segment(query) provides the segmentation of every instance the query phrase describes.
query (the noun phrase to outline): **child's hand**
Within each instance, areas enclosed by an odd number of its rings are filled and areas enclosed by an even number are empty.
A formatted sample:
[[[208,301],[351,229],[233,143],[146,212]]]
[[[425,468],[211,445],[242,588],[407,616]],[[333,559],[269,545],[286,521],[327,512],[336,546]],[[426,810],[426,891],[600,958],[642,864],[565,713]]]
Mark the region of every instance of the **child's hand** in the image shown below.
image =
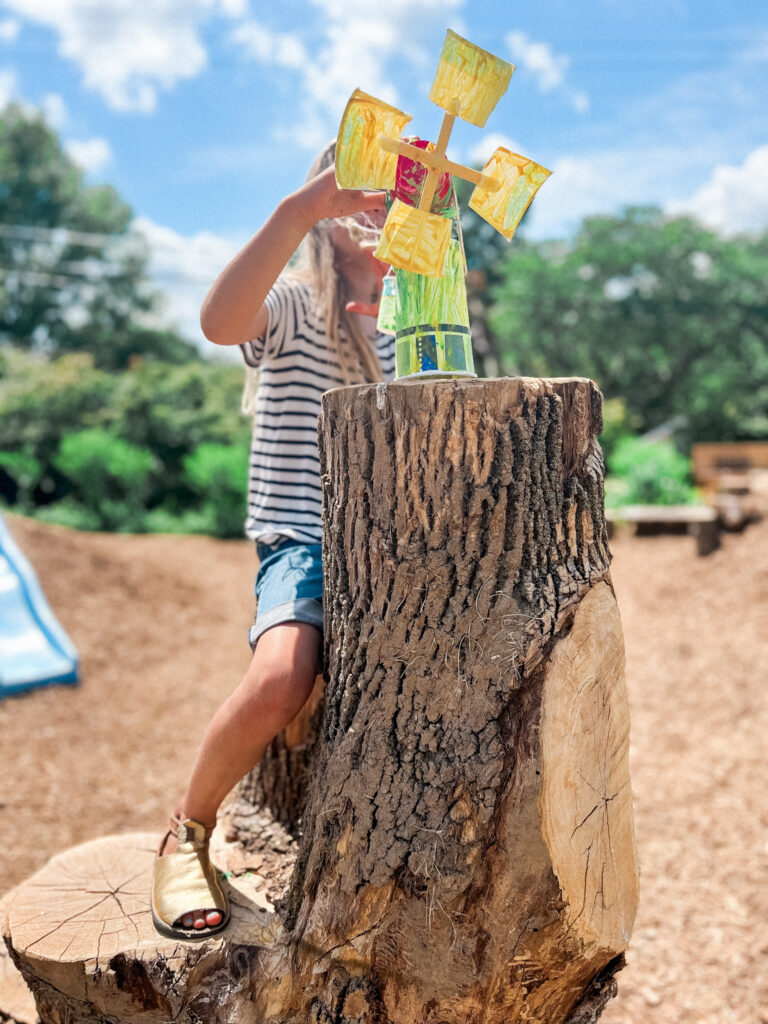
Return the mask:
[[[350,216],[363,211],[385,211],[384,192],[363,190],[339,189],[336,183],[334,166],[331,166],[303,186],[295,195],[300,199],[313,223],[324,219]]]

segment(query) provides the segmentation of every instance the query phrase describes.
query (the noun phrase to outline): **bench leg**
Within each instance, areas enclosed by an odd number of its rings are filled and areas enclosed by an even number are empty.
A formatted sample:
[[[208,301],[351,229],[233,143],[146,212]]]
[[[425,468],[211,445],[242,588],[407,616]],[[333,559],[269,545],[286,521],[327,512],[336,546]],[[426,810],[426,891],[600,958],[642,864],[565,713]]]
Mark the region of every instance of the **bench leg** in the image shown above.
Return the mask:
[[[693,524],[692,529],[696,538],[697,548],[697,552],[699,556],[705,556],[717,549],[720,545],[720,523],[717,519],[710,522]]]

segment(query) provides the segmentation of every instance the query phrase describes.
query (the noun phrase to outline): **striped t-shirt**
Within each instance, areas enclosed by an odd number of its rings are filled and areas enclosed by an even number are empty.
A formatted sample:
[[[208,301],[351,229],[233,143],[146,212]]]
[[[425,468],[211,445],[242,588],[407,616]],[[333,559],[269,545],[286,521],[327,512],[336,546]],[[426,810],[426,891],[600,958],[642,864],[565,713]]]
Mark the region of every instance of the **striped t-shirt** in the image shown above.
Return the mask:
[[[317,429],[322,393],[344,383],[337,357],[327,348],[323,314],[316,307],[308,284],[301,280],[280,278],[266,297],[269,321],[264,336],[241,345],[246,365],[259,368],[250,459],[248,511],[245,528],[246,536],[264,543],[274,543],[284,537],[307,543],[322,541],[322,506]],[[394,337],[378,334],[375,344],[385,379],[391,379],[394,372]],[[342,346],[349,344],[342,334]]]

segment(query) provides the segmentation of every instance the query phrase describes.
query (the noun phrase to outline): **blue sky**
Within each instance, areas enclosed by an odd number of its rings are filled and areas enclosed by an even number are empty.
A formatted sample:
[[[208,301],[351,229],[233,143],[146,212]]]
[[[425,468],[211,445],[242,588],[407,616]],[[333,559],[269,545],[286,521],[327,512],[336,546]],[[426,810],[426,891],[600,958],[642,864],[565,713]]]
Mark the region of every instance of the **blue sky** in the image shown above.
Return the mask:
[[[0,103],[12,99],[43,109],[91,180],[112,182],[130,204],[151,246],[153,275],[169,295],[169,312],[194,336],[199,302],[217,271],[268,215],[280,198],[300,184],[316,150],[335,133],[347,98],[356,85],[415,115],[409,130],[435,139],[442,113],[426,99],[447,26],[518,66],[508,89],[484,129],[459,124],[448,154],[463,161],[482,161],[503,143],[549,167],[554,173],[536,198],[527,228],[530,237],[566,237],[587,213],[612,212],[627,204],[656,203],[672,213],[686,210],[724,234],[768,228],[768,4],[763,0],[593,0],[589,4],[539,0],[534,4],[476,0],[288,0],[270,5],[253,0],[0,0]]]

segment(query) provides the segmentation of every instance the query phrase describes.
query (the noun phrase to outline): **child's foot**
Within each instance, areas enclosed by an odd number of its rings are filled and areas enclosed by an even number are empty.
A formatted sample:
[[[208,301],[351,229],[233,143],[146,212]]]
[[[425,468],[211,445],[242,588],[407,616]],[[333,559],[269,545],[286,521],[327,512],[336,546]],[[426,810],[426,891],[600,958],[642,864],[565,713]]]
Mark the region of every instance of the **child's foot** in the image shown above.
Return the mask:
[[[152,892],[152,913],[155,926],[161,933],[171,937],[189,938],[193,936],[202,938],[225,927],[229,916],[227,901],[208,856],[208,843],[212,828],[207,829],[200,823],[181,815],[171,819],[171,828],[163,839],[155,861]],[[198,903],[198,909],[189,909],[190,904]]]
[[[221,923],[223,916],[219,910],[213,909],[195,909],[175,921],[174,925],[189,929],[201,930],[206,928],[213,928]],[[161,857],[176,852],[178,845],[177,836],[169,830],[158,854]]]

